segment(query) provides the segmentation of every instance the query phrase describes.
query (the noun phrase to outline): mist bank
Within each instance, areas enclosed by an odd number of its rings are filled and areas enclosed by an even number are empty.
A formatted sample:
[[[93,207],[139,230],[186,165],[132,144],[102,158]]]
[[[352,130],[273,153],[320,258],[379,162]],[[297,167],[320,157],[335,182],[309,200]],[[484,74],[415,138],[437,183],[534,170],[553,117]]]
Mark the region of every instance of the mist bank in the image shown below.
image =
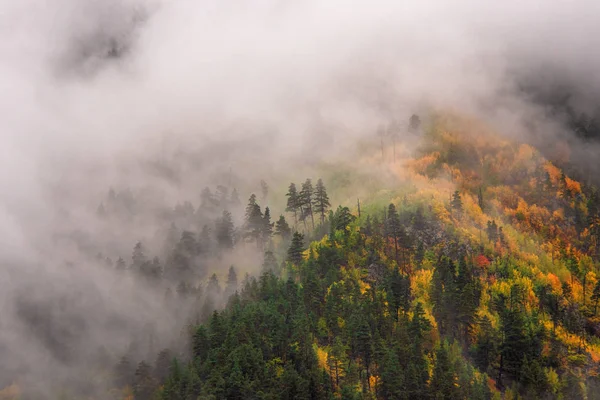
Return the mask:
[[[117,257],[128,258],[135,242],[155,243],[170,225],[161,215],[188,201],[198,207],[202,188],[222,185],[239,191],[242,202],[260,189],[260,179],[278,184],[306,177],[305,172],[324,161],[352,163],[360,141],[375,139],[378,127],[396,119],[402,124],[399,141],[410,142],[407,125],[413,112],[425,116],[437,110],[451,110],[481,118],[507,137],[532,142],[553,154],[587,167],[584,172],[592,177],[597,171],[598,146],[573,134],[572,116],[597,115],[600,61],[593,49],[598,48],[600,5],[590,0],[556,4],[536,0],[496,4],[467,1],[394,2],[390,0],[320,1],[293,2],[265,0],[249,5],[239,1],[77,0],[11,0],[0,3],[0,32],[5,38],[0,44],[0,113],[3,117],[0,184],[4,189],[0,207],[0,281],[7,289],[0,297],[0,311],[9,316],[0,323],[0,349],[15,363],[10,376],[67,379],[76,374],[77,367],[90,360],[88,350],[103,346],[115,352],[126,348],[126,337],[151,320],[157,324],[157,337],[171,340],[172,313],[157,302],[154,292],[93,268],[88,251],[82,251],[82,242],[92,242],[115,262]],[[98,220],[96,213],[111,187],[119,193],[132,190],[144,210],[133,219]],[[48,338],[57,337],[74,347],[55,353]],[[260,264],[262,255],[250,249],[235,256]],[[224,275],[232,260],[224,259],[211,264]],[[556,152],[555,143],[568,143],[568,154]],[[102,329],[113,319],[126,321],[114,329]],[[28,325],[27,315],[37,315],[35,329]],[[64,312],[58,299],[75,306]],[[244,211],[237,211],[235,223],[240,223]],[[57,309],[42,306],[57,300]],[[218,218],[223,210],[215,210],[210,218]]]

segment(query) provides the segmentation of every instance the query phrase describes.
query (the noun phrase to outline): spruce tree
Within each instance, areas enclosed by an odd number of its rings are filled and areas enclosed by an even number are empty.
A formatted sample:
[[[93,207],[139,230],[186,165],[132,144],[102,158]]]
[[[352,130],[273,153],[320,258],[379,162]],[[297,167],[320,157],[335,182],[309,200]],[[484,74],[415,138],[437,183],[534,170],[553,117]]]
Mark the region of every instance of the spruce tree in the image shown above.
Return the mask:
[[[262,239],[264,232],[264,219],[260,206],[256,202],[256,196],[252,194],[246,207],[245,220],[245,238],[255,242],[258,248],[262,243]]]
[[[290,212],[294,214],[294,218],[295,226],[297,226],[298,220],[298,213],[300,206],[299,195],[295,184],[291,183],[288,189],[288,193],[285,195],[288,197],[286,211]]]
[[[288,224],[283,215],[280,215],[280,216],[276,223],[275,224],[275,234],[281,236],[284,241],[285,239],[285,241],[289,239],[291,235],[291,229]]]
[[[239,195],[237,189],[234,188],[231,194],[230,199],[230,203],[232,207],[236,207],[240,205],[241,205],[241,203]]]
[[[238,283],[237,276],[234,266],[232,264],[229,269],[226,284],[226,288],[225,290],[227,295],[231,295],[232,294],[236,291],[238,287]]]
[[[392,238],[394,242],[395,258],[396,262],[399,263],[398,256],[399,242],[402,236],[402,228],[399,217],[394,204],[390,203],[388,207],[388,215],[386,227],[387,232],[388,236]]]
[[[295,265],[299,265],[302,262],[303,258],[304,245],[303,241],[304,239],[304,235],[298,232],[294,232],[290,246],[287,253],[288,257],[288,261]]]
[[[314,190],[311,179],[307,179],[302,185],[301,190],[299,194],[299,200],[302,210],[303,208],[303,214],[303,219],[310,215],[313,231],[314,229],[313,202]]]
[[[217,220],[216,231],[216,236],[217,242],[220,248],[225,249],[229,249],[233,248],[234,240],[234,225],[232,220],[232,216],[230,212],[226,210],[224,210],[220,219]]]
[[[126,264],[122,257],[119,257],[116,263],[116,265],[115,267],[117,271],[124,271],[127,269]]]
[[[137,272],[141,270],[143,266],[147,261],[147,258],[145,254],[145,249],[141,242],[138,241],[135,246],[132,255],[132,260],[131,269]]]
[[[137,400],[151,400],[155,386],[155,383],[152,377],[151,371],[151,367],[145,362],[141,361],[138,365],[134,375],[134,386],[133,384],[134,398]]]
[[[315,212],[321,215],[321,224],[323,224],[325,220],[325,214],[331,205],[329,201],[329,198],[324,185],[322,179],[319,179],[316,185],[314,199],[313,201],[314,211]]]
[[[452,197],[451,206],[454,210],[460,214],[462,212],[463,206],[463,205],[460,193],[457,189],[453,194]]]
[[[273,234],[273,229],[274,223],[271,222],[271,218],[270,211],[269,207],[266,207],[265,210],[263,218],[262,231],[262,240],[264,244],[268,244]]]
[[[278,266],[277,261],[272,251],[266,251],[264,254],[263,266],[262,264],[263,271],[269,271],[273,272],[277,271]]]

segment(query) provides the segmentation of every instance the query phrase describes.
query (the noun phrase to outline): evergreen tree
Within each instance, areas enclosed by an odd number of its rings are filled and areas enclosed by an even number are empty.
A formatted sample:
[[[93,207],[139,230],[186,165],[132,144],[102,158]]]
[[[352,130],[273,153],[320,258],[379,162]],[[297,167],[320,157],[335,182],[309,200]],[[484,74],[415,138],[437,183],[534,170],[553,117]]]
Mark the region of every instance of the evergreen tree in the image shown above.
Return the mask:
[[[212,295],[214,296],[219,294],[221,291],[220,284],[219,286],[219,281],[215,273],[213,273],[209,279],[207,285],[207,294]]]
[[[263,243],[262,239],[264,234],[265,228],[265,223],[263,215],[260,206],[256,202],[256,197],[253,193],[249,200],[248,204],[246,208],[245,221],[245,237],[251,241],[255,241],[256,245],[260,248]]]
[[[400,242],[404,240],[405,234],[404,230],[400,222],[400,219],[395,206],[392,202],[388,207],[388,217],[386,223],[386,229],[388,237],[392,238],[394,245],[394,249],[395,259],[398,264],[404,267],[404,259],[401,263],[399,259],[398,260],[399,246]]]
[[[241,205],[241,201],[239,195],[237,191],[238,190],[234,188],[231,194],[230,201],[231,206],[235,208]]]
[[[231,295],[232,294],[236,291],[238,287],[238,283],[237,276],[234,266],[232,264],[229,269],[226,284],[226,288],[225,290],[227,295]]]
[[[298,192],[295,184],[293,183],[289,184],[288,193],[285,195],[288,197],[286,211],[294,213],[294,218],[295,226],[297,226],[298,218],[297,214],[300,209],[300,201]]]
[[[434,399],[446,400],[457,399],[459,398],[457,377],[453,366],[450,360],[450,358],[447,345],[443,340],[436,352],[435,362],[433,372],[431,379],[430,388],[431,398]]]
[[[142,361],[138,365],[134,375],[134,385],[133,389],[134,393],[134,400],[151,400],[152,398],[155,387],[155,383],[152,377],[151,370],[150,366],[146,362]]]
[[[229,249],[233,248],[234,240],[234,226],[231,213],[226,210],[224,210],[220,219],[217,220],[216,229],[216,237],[218,245],[222,249]]]
[[[120,388],[127,386],[132,384],[134,371],[130,361],[127,356],[122,356],[119,361],[115,368],[114,373],[114,377],[115,385]]]
[[[131,269],[135,271],[140,271],[143,265],[148,261],[146,256],[144,247],[140,241],[138,241],[135,246],[132,255],[132,260]]]
[[[315,189],[315,193],[313,202],[314,212],[321,215],[321,224],[323,224],[325,220],[325,214],[331,205],[324,185],[322,179],[318,179]]]
[[[451,206],[456,212],[460,214],[462,212],[463,206],[463,205],[460,193],[457,189],[453,194],[452,197]]]
[[[169,374],[169,369],[172,357],[171,352],[167,349],[163,349],[158,353],[153,373],[154,378],[159,382],[163,382]]]
[[[262,266],[264,271],[269,271],[273,272],[277,271],[278,267],[277,261],[272,251],[265,251],[264,256],[263,264]]]
[[[301,208],[303,210],[302,217],[304,221],[309,215],[312,223],[312,228],[314,229],[313,204],[314,189],[312,184],[311,179],[307,179],[302,185],[302,187],[298,197]]]
[[[117,271],[124,271],[127,269],[126,264],[122,257],[119,257],[117,260],[116,265],[115,267]]]
[[[263,218],[262,240],[266,245],[270,241],[273,234],[273,229],[274,223],[271,222],[271,218],[270,211],[269,207],[266,207],[265,210]]]
[[[593,292],[591,298],[594,304],[594,315],[598,314],[597,313],[597,309],[598,303],[600,299],[600,281],[599,279],[594,287]]]
[[[298,232],[294,232],[290,246],[287,253],[288,257],[288,261],[295,265],[299,265],[302,262],[303,258],[304,245],[303,241],[304,239],[304,235]]]
[[[281,238],[285,241],[286,241],[290,238],[291,234],[291,229],[286,221],[284,216],[280,214],[280,216],[276,223],[275,224],[275,234],[281,236]]]

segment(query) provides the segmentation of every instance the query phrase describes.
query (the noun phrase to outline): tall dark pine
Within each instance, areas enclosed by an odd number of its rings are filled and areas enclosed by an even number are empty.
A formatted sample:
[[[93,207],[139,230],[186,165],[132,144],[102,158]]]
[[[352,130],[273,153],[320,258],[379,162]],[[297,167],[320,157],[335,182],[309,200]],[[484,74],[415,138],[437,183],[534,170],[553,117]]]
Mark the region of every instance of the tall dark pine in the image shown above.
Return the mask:
[[[237,275],[234,266],[232,265],[229,269],[226,284],[226,294],[229,295],[233,294],[237,289],[238,285]]]
[[[234,229],[231,213],[225,210],[222,214],[222,217],[217,221],[216,228],[216,236],[217,242],[220,248],[225,249],[230,249],[233,247]]]
[[[268,244],[273,234],[273,229],[274,223],[271,222],[271,218],[270,211],[269,207],[266,207],[265,210],[263,218],[262,231],[262,240],[264,244]]]
[[[234,188],[231,194],[230,200],[230,204],[234,207],[241,205],[241,203],[237,189]]]
[[[302,254],[304,250],[304,242],[303,244],[304,235],[298,232],[294,232],[292,239],[292,241],[287,253],[288,258],[286,259],[293,264],[298,265],[302,262],[303,256]]]
[[[147,261],[147,258],[145,254],[145,250],[144,247],[141,242],[137,242],[134,248],[132,255],[132,263],[131,268],[135,271],[139,271]]]
[[[459,213],[462,212],[463,206],[463,205],[460,193],[457,189],[453,194],[452,196],[451,205],[452,208]]]
[[[291,234],[291,230],[288,224],[283,215],[280,215],[280,216],[276,223],[275,224],[275,234],[281,236],[283,240],[287,240],[290,238]]]
[[[387,231],[388,237],[390,237],[394,240],[395,259],[397,263],[399,262],[398,258],[399,242],[402,236],[401,231],[402,227],[400,221],[395,205],[392,202],[388,207],[388,212],[386,224]]]
[[[299,194],[300,203],[302,208],[304,211],[305,215],[302,216],[305,218],[309,215],[310,216],[313,230],[314,230],[314,220],[312,203],[313,203],[314,190],[311,179],[308,179],[302,184],[302,188]]]
[[[421,123],[421,121],[418,115],[414,114],[410,117],[409,122],[409,130],[413,133],[419,132],[417,131],[419,130]]]
[[[293,183],[289,184],[288,193],[285,195],[288,197],[286,211],[294,213],[294,218],[295,226],[297,226],[298,221],[297,214],[300,208],[299,201],[299,195],[295,184]]]
[[[253,193],[249,200],[249,202],[246,208],[245,221],[245,237],[256,243],[259,248],[262,243],[262,239],[264,231],[264,224],[263,215],[259,205],[256,202],[256,197]]]
[[[326,189],[323,183],[322,179],[319,179],[316,185],[314,198],[313,202],[314,212],[315,212],[321,215],[321,224],[323,224],[325,219],[325,214],[331,205],[328,197]]]

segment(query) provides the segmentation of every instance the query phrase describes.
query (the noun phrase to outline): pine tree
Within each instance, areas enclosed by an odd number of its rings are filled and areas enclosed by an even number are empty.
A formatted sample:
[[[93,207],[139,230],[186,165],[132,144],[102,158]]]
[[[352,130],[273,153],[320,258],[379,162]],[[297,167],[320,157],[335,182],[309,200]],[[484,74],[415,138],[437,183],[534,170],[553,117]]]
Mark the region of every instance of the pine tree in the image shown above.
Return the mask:
[[[478,191],[478,204],[482,213],[484,210],[484,201],[482,188],[480,187]]]
[[[286,241],[290,238],[291,234],[291,229],[286,221],[284,216],[280,214],[280,216],[276,223],[275,224],[275,234],[281,236],[281,238],[285,241]]]
[[[452,197],[451,206],[456,212],[460,214],[462,212],[463,206],[463,205],[460,193],[457,189],[453,194]]]
[[[262,241],[264,244],[268,244],[273,234],[273,229],[274,223],[271,222],[271,218],[270,211],[269,207],[266,207],[265,210],[263,218],[262,231]]]
[[[315,212],[321,215],[321,224],[323,224],[325,220],[325,214],[331,205],[324,185],[322,179],[319,179],[316,184],[314,200],[313,199],[314,212]]]
[[[158,353],[154,368],[153,374],[155,378],[158,382],[163,382],[169,373],[169,369],[172,357],[171,352],[167,349],[163,349]]]
[[[231,194],[230,201],[231,206],[235,208],[241,205],[241,201],[239,195],[237,191],[238,190],[234,188]]]
[[[121,388],[131,384],[133,379],[133,372],[134,374],[133,368],[129,359],[127,356],[122,356],[119,361],[115,368],[114,374],[115,384],[117,387]]]
[[[599,279],[594,287],[591,299],[594,303],[594,315],[598,314],[597,313],[597,309],[598,303],[600,299],[600,281]]]
[[[302,185],[301,190],[299,194],[299,200],[301,207],[304,211],[302,216],[304,220],[308,216],[310,216],[313,230],[314,230],[313,204],[314,189],[312,184],[311,179],[307,179]]]
[[[267,251],[264,253],[263,266],[262,264],[263,271],[269,271],[274,272],[277,270],[278,266],[275,256],[272,251]]]
[[[213,296],[218,295],[221,291],[220,284],[219,286],[219,281],[215,273],[213,273],[209,279],[207,285],[207,292],[208,294]]]
[[[119,257],[116,263],[116,265],[115,267],[117,271],[124,271],[127,269],[126,264],[122,257]]]
[[[457,377],[453,366],[450,360],[447,344],[443,341],[438,349],[437,348],[434,368],[430,384],[430,397],[433,399],[448,400],[460,398],[457,389]]]
[[[206,209],[213,209],[218,205],[218,201],[212,193],[210,189],[211,188],[205,187],[201,193],[200,198],[201,196],[201,202],[200,207]]]
[[[256,243],[259,248],[262,243],[262,239],[264,232],[264,218],[260,206],[256,202],[256,197],[253,193],[249,199],[248,204],[246,208],[245,219],[245,237]]]
[[[388,236],[392,238],[394,243],[395,257],[396,263],[400,264],[398,259],[399,243],[403,235],[403,231],[397,211],[395,205],[391,203],[388,207],[388,214],[386,230],[387,230]]]
[[[413,133],[419,132],[417,131],[419,130],[421,123],[421,121],[418,115],[414,114],[410,117],[409,122],[409,130]]]
[[[143,265],[147,262],[147,258],[145,254],[145,250],[144,247],[141,242],[138,241],[135,246],[132,255],[132,260],[131,269],[135,271],[140,271]]]
[[[148,400],[152,399],[153,391],[154,393],[155,383],[152,377],[151,370],[150,366],[145,362],[141,361],[138,365],[134,375],[134,388],[133,386],[135,400]]]
[[[291,183],[288,189],[288,193],[285,195],[288,197],[286,211],[294,213],[295,226],[297,226],[298,221],[297,214],[300,209],[300,204],[299,195],[295,184]]]
[[[303,258],[304,245],[303,241],[304,239],[304,235],[298,232],[294,232],[290,246],[287,253],[288,257],[288,261],[295,265],[299,265],[302,262]]]
[[[226,288],[225,290],[227,295],[231,295],[232,294],[236,291],[238,287],[238,283],[237,276],[234,266],[232,264],[229,269],[226,284]]]
[[[234,232],[234,225],[232,220],[232,216],[230,212],[224,209],[221,219],[217,220],[216,232],[216,236],[217,242],[220,248],[225,249],[229,249],[233,248]]]

